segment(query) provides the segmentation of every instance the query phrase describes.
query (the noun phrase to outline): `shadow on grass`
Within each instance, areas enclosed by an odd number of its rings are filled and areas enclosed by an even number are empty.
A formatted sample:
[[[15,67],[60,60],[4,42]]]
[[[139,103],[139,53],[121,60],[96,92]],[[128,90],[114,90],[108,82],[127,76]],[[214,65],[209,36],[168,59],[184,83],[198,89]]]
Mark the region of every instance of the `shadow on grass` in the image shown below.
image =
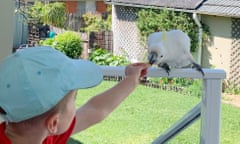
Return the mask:
[[[66,143],[69,144],[83,144],[83,143],[79,141],[72,138],[69,138],[68,142]]]

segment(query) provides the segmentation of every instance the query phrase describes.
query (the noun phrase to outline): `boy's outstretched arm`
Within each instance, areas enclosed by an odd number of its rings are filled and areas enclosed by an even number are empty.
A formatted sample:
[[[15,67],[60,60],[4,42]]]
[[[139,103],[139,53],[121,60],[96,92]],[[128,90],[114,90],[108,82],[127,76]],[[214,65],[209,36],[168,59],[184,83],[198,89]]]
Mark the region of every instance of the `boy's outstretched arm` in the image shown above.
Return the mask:
[[[85,104],[77,110],[76,115],[76,124],[73,133],[76,133],[81,131],[101,121],[105,118],[123,101],[136,87],[139,83],[140,78],[144,77],[147,73],[147,70],[149,66],[149,64],[145,63],[135,63],[127,66],[125,69],[126,78],[125,79],[121,81],[113,87],[100,94],[97,95],[92,98]]]

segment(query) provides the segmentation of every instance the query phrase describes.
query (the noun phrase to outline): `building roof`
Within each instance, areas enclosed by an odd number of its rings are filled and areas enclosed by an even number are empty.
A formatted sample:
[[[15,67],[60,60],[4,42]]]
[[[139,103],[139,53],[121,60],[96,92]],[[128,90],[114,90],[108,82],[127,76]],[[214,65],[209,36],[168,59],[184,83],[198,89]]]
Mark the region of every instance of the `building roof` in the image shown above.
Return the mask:
[[[138,5],[147,6],[164,7],[172,8],[183,9],[192,9],[192,10],[197,8],[204,0],[105,0],[112,3],[121,5],[121,4]]]
[[[194,12],[202,14],[213,15],[221,16],[234,17],[240,17],[240,0],[104,0],[108,3],[109,3],[117,5],[121,5],[137,7],[150,7],[167,8],[189,12]]]
[[[202,6],[197,9],[197,12],[203,14],[215,15],[222,16],[236,17],[240,17],[240,0],[208,0],[202,4]]]

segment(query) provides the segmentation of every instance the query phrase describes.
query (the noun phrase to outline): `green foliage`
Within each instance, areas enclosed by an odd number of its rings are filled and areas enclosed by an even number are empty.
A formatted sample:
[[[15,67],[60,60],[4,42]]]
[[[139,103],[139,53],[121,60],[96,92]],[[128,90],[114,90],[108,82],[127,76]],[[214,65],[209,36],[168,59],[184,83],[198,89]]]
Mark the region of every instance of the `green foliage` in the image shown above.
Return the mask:
[[[48,46],[52,46],[54,42],[55,39],[53,38],[48,38],[44,40],[40,40],[39,43],[41,45]]]
[[[202,35],[202,41],[203,47],[208,47],[206,46],[210,44],[211,45],[212,40],[213,42],[212,37],[210,31],[210,29],[208,25],[202,23],[203,32]]]
[[[228,80],[226,80],[222,82],[222,91],[225,93],[233,94],[238,95],[240,95],[240,87],[235,84],[232,83]]]
[[[105,21],[102,17],[101,14],[99,14],[87,13],[83,15],[83,17],[85,24],[85,28],[84,26],[83,31],[88,32],[95,32],[106,31],[110,31],[111,29],[111,15],[108,15],[107,19]]]
[[[116,56],[110,53],[106,50],[99,48],[95,50],[94,50],[90,55],[89,59],[97,64],[101,65],[118,66],[125,65],[129,63],[125,58],[120,56]]]
[[[65,24],[66,18],[66,13],[64,3],[56,2],[55,3],[43,4],[42,2],[38,1],[37,1],[33,4],[35,5],[27,6],[28,7],[24,10],[23,10],[25,14],[26,14],[28,18],[33,20],[39,23],[43,24],[43,23],[63,28]]]
[[[233,94],[240,95],[240,89],[237,85],[231,84],[233,85],[230,85],[224,89],[225,94],[226,93],[230,93]]]
[[[80,35],[79,35],[75,32],[71,31],[67,31],[63,33],[56,36],[55,39],[56,45],[54,47],[59,50],[66,54],[68,56],[72,58],[79,58],[79,57],[81,54],[83,49],[82,45],[82,41],[80,37]]]
[[[182,90],[184,91],[180,92],[186,94],[190,96],[195,96],[200,97],[202,94],[202,82],[201,80],[197,80],[190,78],[170,78],[165,77],[161,78],[149,78],[150,82],[154,83],[155,84],[159,84],[161,86],[165,85],[169,85],[179,87],[184,89]]]
[[[202,80],[193,80],[191,85],[190,85],[186,87],[185,86],[184,93],[186,93],[187,95],[201,97],[202,95]]]
[[[181,86],[185,87],[190,86],[194,83],[195,80],[191,78],[174,78],[175,84]]]
[[[27,15],[29,18],[39,22],[40,23],[44,23],[43,19],[44,15],[43,11],[44,7],[44,4],[38,1],[37,1],[33,4],[35,5],[29,6],[27,7],[26,11],[25,11]]]
[[[50,3],[44,6],[43,12],[44,16],[43,14],[43,19],[44,23],[58,27],[59,27],[63,28],[65,24],[66,18],[66,14],[65,7],[64,3],[56,2],[54,3]]]
[[[198,41],[198,35],[197,37],[198,32],[198,28],[191,16],[190,14],[181,12],[177,12],[164,9],[165,10],[151,9],[140,9],[137,14],[138,16],[137,20],[137,24],[143,45],[146,41],[147,36],[151,33],[159,31],[166,31],[174,29],[178,29],[183,31],[188,34],[192,41],[191,42],[191,52],[195,52],[197,47]],[[207,35],[204,35],[206,39],[208,33],[204,33]]]
[[[54,38],[50,38],[42,41],[41,40],[40,45],[52,46],[52,47],[57,49],[62,52],[68,56],[72,58],[79,58],[79,57],[81,54],[83,49],[82,44],[82,40],[79,35],[75,32],[71,31],[67,31],[63,33],[58,35]]]
[[[159,83],[161,85],[170,84],[172,85],[184,87],[192,85],[194,82],[194,80],[190,78],[170,78],[165,77],[161,78],[150,78],[150,81],[154,83]]]

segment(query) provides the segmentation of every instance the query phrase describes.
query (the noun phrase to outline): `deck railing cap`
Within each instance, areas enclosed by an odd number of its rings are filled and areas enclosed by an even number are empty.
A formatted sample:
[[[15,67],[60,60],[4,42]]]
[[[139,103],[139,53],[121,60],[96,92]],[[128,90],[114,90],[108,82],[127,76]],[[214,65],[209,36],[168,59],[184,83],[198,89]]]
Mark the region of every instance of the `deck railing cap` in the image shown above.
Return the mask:
[[[165,70],[161,68],[152,67],[148,69],[148,73],[147,77],[167,77],[174,78],[172,77],[185,78],[189,78],[208,79],[225,79],[226,77],[226,72],[222,69],[212,69],[204,68],[203,70],[205,74],[204,76],[198,71],[194,69],[189,68],[175,69],[171,69],[169,75],[167,74]],[[112,66],[101,66],[103,73],[103,75],[110,76],[124,76],[125,74],[125,70],[124,72],[125,66],[116,66],[118,67]]]

